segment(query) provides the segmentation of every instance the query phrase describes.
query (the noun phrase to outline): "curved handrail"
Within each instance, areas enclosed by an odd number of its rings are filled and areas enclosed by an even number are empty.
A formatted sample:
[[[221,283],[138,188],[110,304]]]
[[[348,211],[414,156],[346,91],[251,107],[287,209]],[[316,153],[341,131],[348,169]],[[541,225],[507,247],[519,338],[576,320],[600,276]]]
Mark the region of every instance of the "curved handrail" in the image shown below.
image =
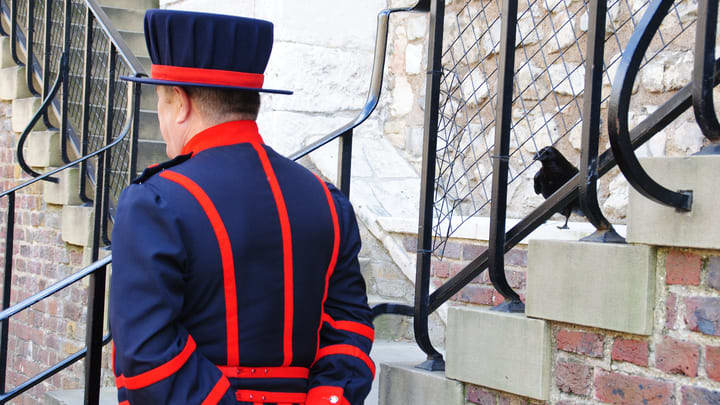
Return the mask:
[[[419,0],[417,4],[411,7],[390,9],[382,10],[378,15],[378,22],[376,34],[376,43],[372,73],[371,78],[371,83],[365,105],[357,117],[327,135],[301,150],[288,156],[291,160],[297,160],[305,156],[339,137],[363,123],[372,113],[378,104],[381,93],[387,47],[387,42],[390,14],[398,12],[429,12],[430,0]]]
[[[693,73],[693,104],[694,114],[704,136],[712,141],[720,141],[720,123],[715,112],[713,96],[713,79],[715,68],[715,46],[718,12],[718,0],[700,0],[699,5],[695,47],[696,51]]]
[[[9,194],[13,193],[34,183],[43,180],[45,180],[49,177],[59,172],[76,165],[100,154],[111,148],[121,142],[130,131],[132,125],[134,114],[131,112],[127,119],[127,121],[120,134],[110,143],[94,152],[77,159],[65,165],[50,171],[3,192],[0,194],[0,198],[4,197]]]
[[[653,37],[672,4],[674,0],[656,0],[649,5],[647,10],[630,39],[622,58],[613,83],[608,110],[608,129],[611,148],[616,158],[618,166],[630,184],[639,192],[646,197],[658,203],[674,207],[688,212],[692,205],[692,191],[681,191],[677,192],[667,189],[653,180],[641,166],[632,147],[628,125],[628,114],[633,85],[643,58]]]
[[[41,174],[35,171],[27,165],[23,153],[24,145],[29,134],[32,130],[39,119],[43,117],[47,109],[51,104],[66,76],[68,68],[67,55],[67,50],[61,55],[60,66],[57,77],[49,93],[20,136],[17,147],[17,157],[18,163],[24,172],[34,177],[42,176]],[[44,180],[55,183],[59,182],[56,178],[49,177]]]
[[[84,0],[89,10],[95,17],[100,27],[105,33],[118,51],[118,52],[128,65],[134,76],[147,76],[143,66],[131,50],[120,34],[114,27],[109,18],[100,5],[94,0]]]

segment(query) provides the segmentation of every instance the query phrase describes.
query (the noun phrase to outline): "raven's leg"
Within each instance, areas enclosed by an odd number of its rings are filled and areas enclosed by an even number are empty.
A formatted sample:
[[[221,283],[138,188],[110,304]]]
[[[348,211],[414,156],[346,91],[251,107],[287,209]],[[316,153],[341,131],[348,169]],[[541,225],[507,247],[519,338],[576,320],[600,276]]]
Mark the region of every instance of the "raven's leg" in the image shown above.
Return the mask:
[[[563,226],[559,226],[556,228],[561,229],[569,229],[568,225],[567,225],[569,220],[570,214],[566,215],[566,220]]]

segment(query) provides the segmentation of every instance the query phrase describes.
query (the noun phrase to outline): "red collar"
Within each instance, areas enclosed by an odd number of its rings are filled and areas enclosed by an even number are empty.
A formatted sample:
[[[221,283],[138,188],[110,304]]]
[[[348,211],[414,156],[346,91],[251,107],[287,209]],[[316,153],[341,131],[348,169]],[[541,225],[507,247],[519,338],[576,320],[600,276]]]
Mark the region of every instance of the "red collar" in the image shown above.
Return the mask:
[[[196,134],[186,143],[180,154],[186,154],[191,153],[196,154],[206,149],[243,143],[252,143],[265,144],[259,133],[256,121],[244,120],[242,121],[232,121],[220,124],[206,129]]]

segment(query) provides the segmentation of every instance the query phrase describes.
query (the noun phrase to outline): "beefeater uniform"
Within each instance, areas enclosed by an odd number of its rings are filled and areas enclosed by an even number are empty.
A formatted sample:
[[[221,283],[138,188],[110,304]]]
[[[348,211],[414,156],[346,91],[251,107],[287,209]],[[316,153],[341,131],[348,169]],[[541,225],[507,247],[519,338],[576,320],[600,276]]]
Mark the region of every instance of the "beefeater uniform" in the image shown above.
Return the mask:
[[[113,363],[120,404],[363,404],[376,370],[369,354],[374,334],[363,281],[357,259],[361,241],[352,207],[344,195],[306,169],[265,146],[254,121],[230,121],[195,134],[177,158],[148,169],[121,194],[113,234],[113,273],[111,281],[110,320],[114,342]],[[233,17],[152,9],[146,15],[146,35],[153,63],[161,65],[162,78],[143,78],[127,79],[156,84],[174,83],[187,72],[184,68],[213,70],[173,56],[159,42],[165,36],[170,38],[177,29],[193,26],[196,32],[211,31],[212,38],[255,35],[255,43],[272,42],[272,24],[263,21]],[[236,71],[263,73],[270,49],[259,69],[239,63]],[[256,91],[271,91],[246,81],[234,88],[249,87]],[[263,49],[250,49],[245,54],[263,54]],[[225,71],[237,65],[225,64],[219,70]],[[214,80],[209,71],[202,83]],[[231,75],[216,80],[234,80],[238,77]],[[213,42],[207,36],[193,41]]]

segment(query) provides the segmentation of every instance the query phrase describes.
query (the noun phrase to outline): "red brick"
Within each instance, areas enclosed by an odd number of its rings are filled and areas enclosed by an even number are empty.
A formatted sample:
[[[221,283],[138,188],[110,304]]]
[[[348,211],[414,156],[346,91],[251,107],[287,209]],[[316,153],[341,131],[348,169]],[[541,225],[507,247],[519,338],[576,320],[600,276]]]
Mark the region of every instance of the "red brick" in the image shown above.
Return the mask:
[[[716,297],[693,297],[685,299],[686,312],[685,315],[685,321],[690,330],[700,332],[707,335],[720,336],[720,298]]]
[[[475,259],[486,250],[487,250],[487,246],[482,246],[471,244],[463,244],[463,249],[462,256],[463,260],[473,260]]]
[[[712,379],[716,381],[720,381],[720,347],[706,346],[706,355],[705,364],[707,376]]]
[[[431,274],[437,277],[446,278],[450,275],[450,266],[447,261],[433,260],[431,270]]]
[[[674,284],[687,285],[700,285],[700,276],[702,264],[702,260],[700,256],[695,254],[676,250],[672,250],[667,254],[666,261],[666,283],[670,285]]]
[[[527,251],[522,249],[512,249],[505,254],[505,264],[508,265],[520,267],[527,267]]]
[[[496,405],[497,399],[497,394],[481,387],[474,386],[469,384],[466,389],[466,401],[476,404],[483,405]]]
[[[618,338],[613,342],[612,355],[612,360],[628,362],[641,366],[646,367],[648,366],[649,351],[648,342],[626,339]]]
[[[683,374],[692,377],[697,376],[697,372],[699,359],[699,346],[696,344],[678,341],[672,338],[666,337],[663,342],[656,346],[656,367],[664,372],[674,374]]]
[[[585,332],[567,330],[563,329],[558,332],[557,337],[557,348],[561,350],[567,351],[599,358],[603,357],[603,336],[597,334]]]
[[[682,389],[682,405],[715,405],[720,404],[720,391],[711,391],[711,390],[699,387],[685,386]]]
[[[436,252],[438,254],[444,259],[462,259],[462,252],[463,248],[461,244],[456,242],[449,241],[441,246],[439,248]]]
[[[486,286],[482,285],[477,285],[471,284],[464,287],[459,293],[458,300],[462,302],[466,302],[481,305],[493,305],[493,294],[495,290],[491,287]]]
[[[676,329],[677,311],[677,299],[676,295],[672,293],[668,293],[665,305],[666,311],[666,319],[665,326],[667,329],[674,330]]]
[[[403,245],[406,251],[413,253],[417,252],[417,237],[415,236],[403,236],[402,241]]]
[[[559,360],[556,365],[555,374],[556,385],[560,391],[584,396],[590,394],[592,377],[592,368],[579,362],[571,361],[565,361]]]
[[[715,289],[720,290],[720,256],[710,256],[706,264],[707,272],[706,284],[710,287]]]
[[[603,402],[621,405],[635,405],[639,404],[654,405],[668,405],[675,404],[675,399],[673,393],[673,384],[671,383],[638,376],[631,376],[615,373],[600,372],[596,374],[594,382],[596,390],[595,391],[596,398]]]

